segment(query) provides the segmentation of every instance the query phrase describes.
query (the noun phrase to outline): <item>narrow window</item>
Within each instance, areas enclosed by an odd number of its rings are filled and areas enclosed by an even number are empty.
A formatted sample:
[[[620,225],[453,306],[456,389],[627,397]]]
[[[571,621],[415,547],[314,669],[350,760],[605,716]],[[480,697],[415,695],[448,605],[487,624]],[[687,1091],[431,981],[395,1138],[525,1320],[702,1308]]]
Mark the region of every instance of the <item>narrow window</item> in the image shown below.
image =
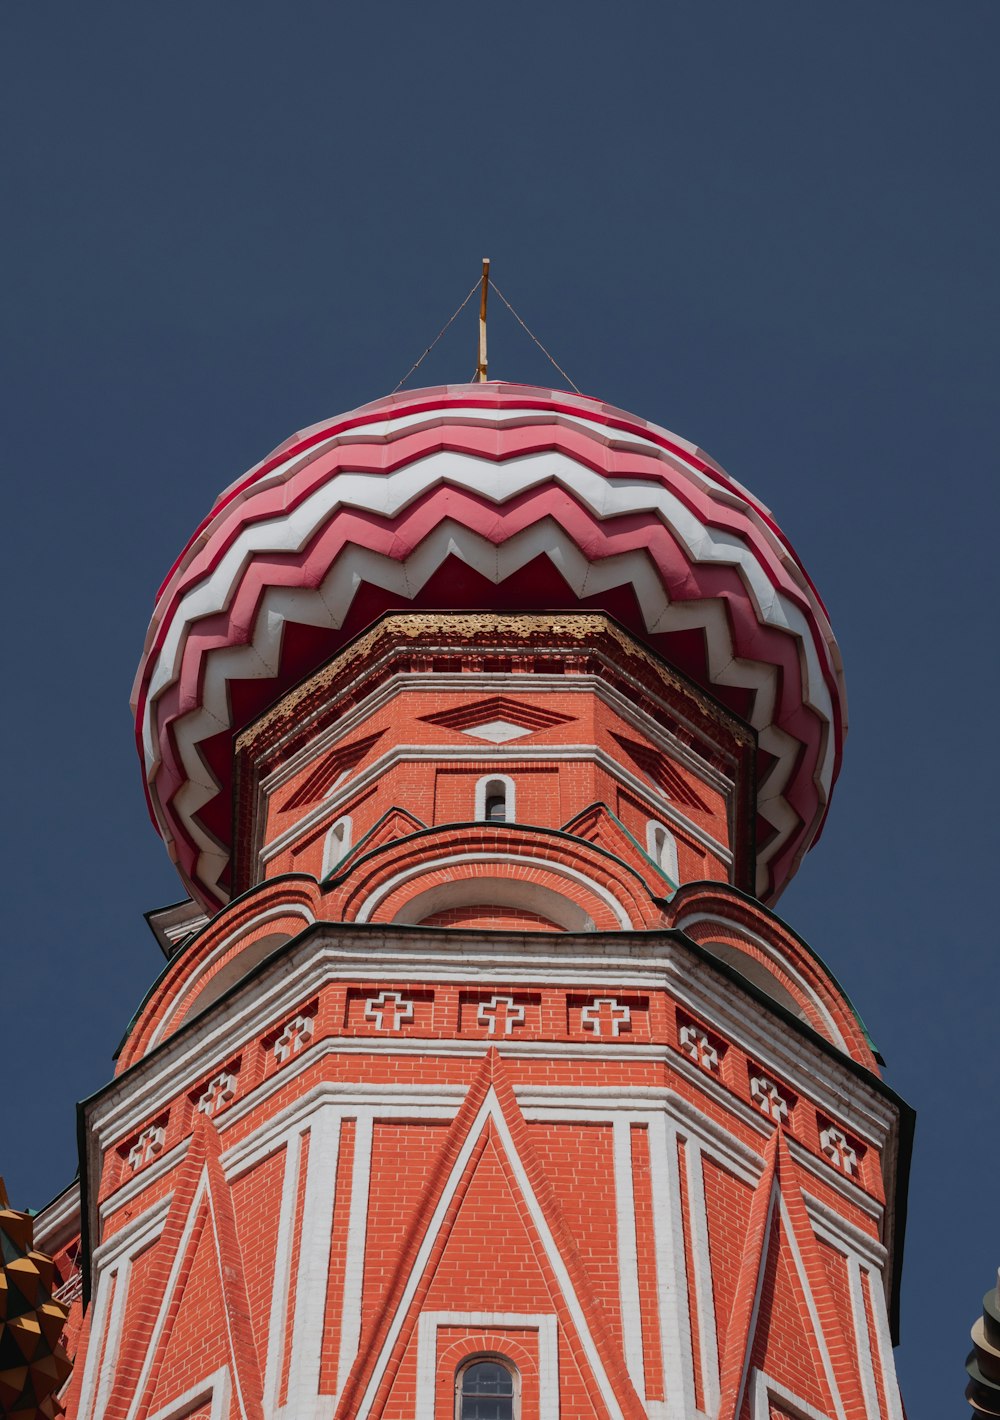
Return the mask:
[[[675,885],[679,885],[678,855],[676,841],[673,836],[665,826],[655,821],[649,821],[647,828],[647,850],[649,855]]]
[[[350,817],[345,816],[335,822],[328,832],[324,847],[323,876],[328,875],[350,850],[352,841],[352,823]]]
[[[472,1360],[459,1371],[456,1388],[456,1420],[517,1420],[518,1414],[517,1402],[518,1378],[515,1367],[498,1357]]]
[[[515,821],[515,788],[513,780],[506,776],[491,776],[477,781],[475,795],[475,820],[499,823],[511,823]]]

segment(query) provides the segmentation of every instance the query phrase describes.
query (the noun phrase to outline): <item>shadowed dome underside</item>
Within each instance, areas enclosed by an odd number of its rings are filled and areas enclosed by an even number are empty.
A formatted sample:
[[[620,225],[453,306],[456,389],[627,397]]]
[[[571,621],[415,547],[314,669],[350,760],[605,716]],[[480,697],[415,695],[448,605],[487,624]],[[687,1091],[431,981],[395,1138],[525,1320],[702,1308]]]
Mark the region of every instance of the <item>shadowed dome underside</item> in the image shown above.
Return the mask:
[[[301,431],[224,492],[197,530],[160,589],[132,697],[151,813],[188,888],[212,908],[227,900],[231,842],[232,736],[384,611],[404,609],[605,610],[754,727],[758,738],[758,894],[773,901],[819,833],[839,767],[847,716],[840,657],[822,602],[767,509],[695,446],[662,429],[591,399],[536,388],[490,383],[405,392]]]

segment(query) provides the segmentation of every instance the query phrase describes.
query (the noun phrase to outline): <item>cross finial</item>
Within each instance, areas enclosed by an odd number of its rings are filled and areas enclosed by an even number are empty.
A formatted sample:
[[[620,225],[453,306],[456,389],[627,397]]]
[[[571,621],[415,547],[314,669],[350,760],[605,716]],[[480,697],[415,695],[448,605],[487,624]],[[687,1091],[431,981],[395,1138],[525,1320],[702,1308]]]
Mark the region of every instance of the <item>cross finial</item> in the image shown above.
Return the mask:
[[[490,258],[483,258],[479,327],[479,350],[477,370],[477,382],[487,382],[487,302],[488,298]]]

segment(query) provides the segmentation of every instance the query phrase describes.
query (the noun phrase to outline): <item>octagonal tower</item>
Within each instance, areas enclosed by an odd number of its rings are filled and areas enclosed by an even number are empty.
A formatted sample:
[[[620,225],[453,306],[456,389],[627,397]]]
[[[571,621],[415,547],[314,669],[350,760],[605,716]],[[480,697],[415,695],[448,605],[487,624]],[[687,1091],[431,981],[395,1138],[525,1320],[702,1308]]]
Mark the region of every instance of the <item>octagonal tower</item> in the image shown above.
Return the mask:
[[[80,1261],[83,1294],[70,1318],[82,1331],[66,1408],[77,1420],[193,1420],[211,1416],[546,1420],[556,1417],[900,1418],[891,1353],[911,1115],[880,1077],[878,1056],[837,980],[770,908],[823,827],[847,727],[839,653],[819,596],[770,512],[694,445],[598,401],[537,388],[483,383],[403,393],[298,433],[220,496],[161,586],[134,690],[136,729],[150,809],[191,897],[150,917],[168,962],[131,1022],[112,1083],[82,1107],[82,1181],[41,1218],[35,1235]]]

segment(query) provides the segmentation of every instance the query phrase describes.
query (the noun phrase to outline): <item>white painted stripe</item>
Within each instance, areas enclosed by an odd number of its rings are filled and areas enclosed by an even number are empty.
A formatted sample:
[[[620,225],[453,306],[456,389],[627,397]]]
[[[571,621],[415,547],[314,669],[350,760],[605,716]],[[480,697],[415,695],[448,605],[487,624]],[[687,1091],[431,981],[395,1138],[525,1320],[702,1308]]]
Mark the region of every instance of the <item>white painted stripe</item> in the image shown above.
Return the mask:
[[[623,907],[608,890],[581,872],[553,859],[506,853],[472,852],[449,855],[421,862],[398,873],[382,884],[364,900],[354,919],[360,924],[367,922],[383,900],[399,886],[413,878],[428,875],[439,869],[449,869],[466,864],[485,863],[506,863],[529,869],[536,869],[556,877],[563,877],[582,885],[605,903],[622,930],[631,930],[634,925]]]
[[[617,1117],[612,1124],[619,1283],[623,1340],[626,1363],[632,1382],[641,1400],[645,1401],[646,1390],[644,1368],[642,1315],[640,1303],[631,1130],[632,1126],[628,1117]]]
[[[760,1370],[754,1369],[751,1379],[752,1390],[751,1394],[752,1420],[769,1420],[771,1413],[770,1400],[771,1396],[800,1420],[829,1420],[828,1416],[795,1394],[789,1389]]]
[[[294,1316],[287,1396],[287,1405],[305,1414],[319,1392],[323,1336],[326,1320],[327,1289],[334,1210],[336,1206],[335,1189],[339,1148],[340,1120],[336,1112],[329,1107],[318,1112],[311,1127],[299,1248],[299,1265],[296,1282]]]
[[[343,1296],[341,1310],[341,1330],[337,1374],[337,1391],[342,1391],[357,1353],[360,1341],[365,1249],[367,1234],[373,1134],[373,1111],[357,1111],[352,1168],[350,1206]]]
[[[872,1349],[863,1297],[861,1271],[858,1259],[848,1255],[844,1260],[847,1271],[856,1351],[867,1420],[882,1420],[872,1361]]]
[[[649,1131],[655,1250],[663,1369],[666,1389],[666,1412],[669,1420],[687,1420],[694,1412],[693,1358],[683,1242],[683,1216],[679,1180],[677,1131],[665,1115],[656,1119]]]
[[[707,1214],[702,1146],[696,1137],[689,1135],[685,1141],[686,1175],[690,1221],[691,1255],[700,1347],[702,1391],[705,1410],[711,1415],[716,1415],[720,1401],[720,1376],[717,1327]]]

